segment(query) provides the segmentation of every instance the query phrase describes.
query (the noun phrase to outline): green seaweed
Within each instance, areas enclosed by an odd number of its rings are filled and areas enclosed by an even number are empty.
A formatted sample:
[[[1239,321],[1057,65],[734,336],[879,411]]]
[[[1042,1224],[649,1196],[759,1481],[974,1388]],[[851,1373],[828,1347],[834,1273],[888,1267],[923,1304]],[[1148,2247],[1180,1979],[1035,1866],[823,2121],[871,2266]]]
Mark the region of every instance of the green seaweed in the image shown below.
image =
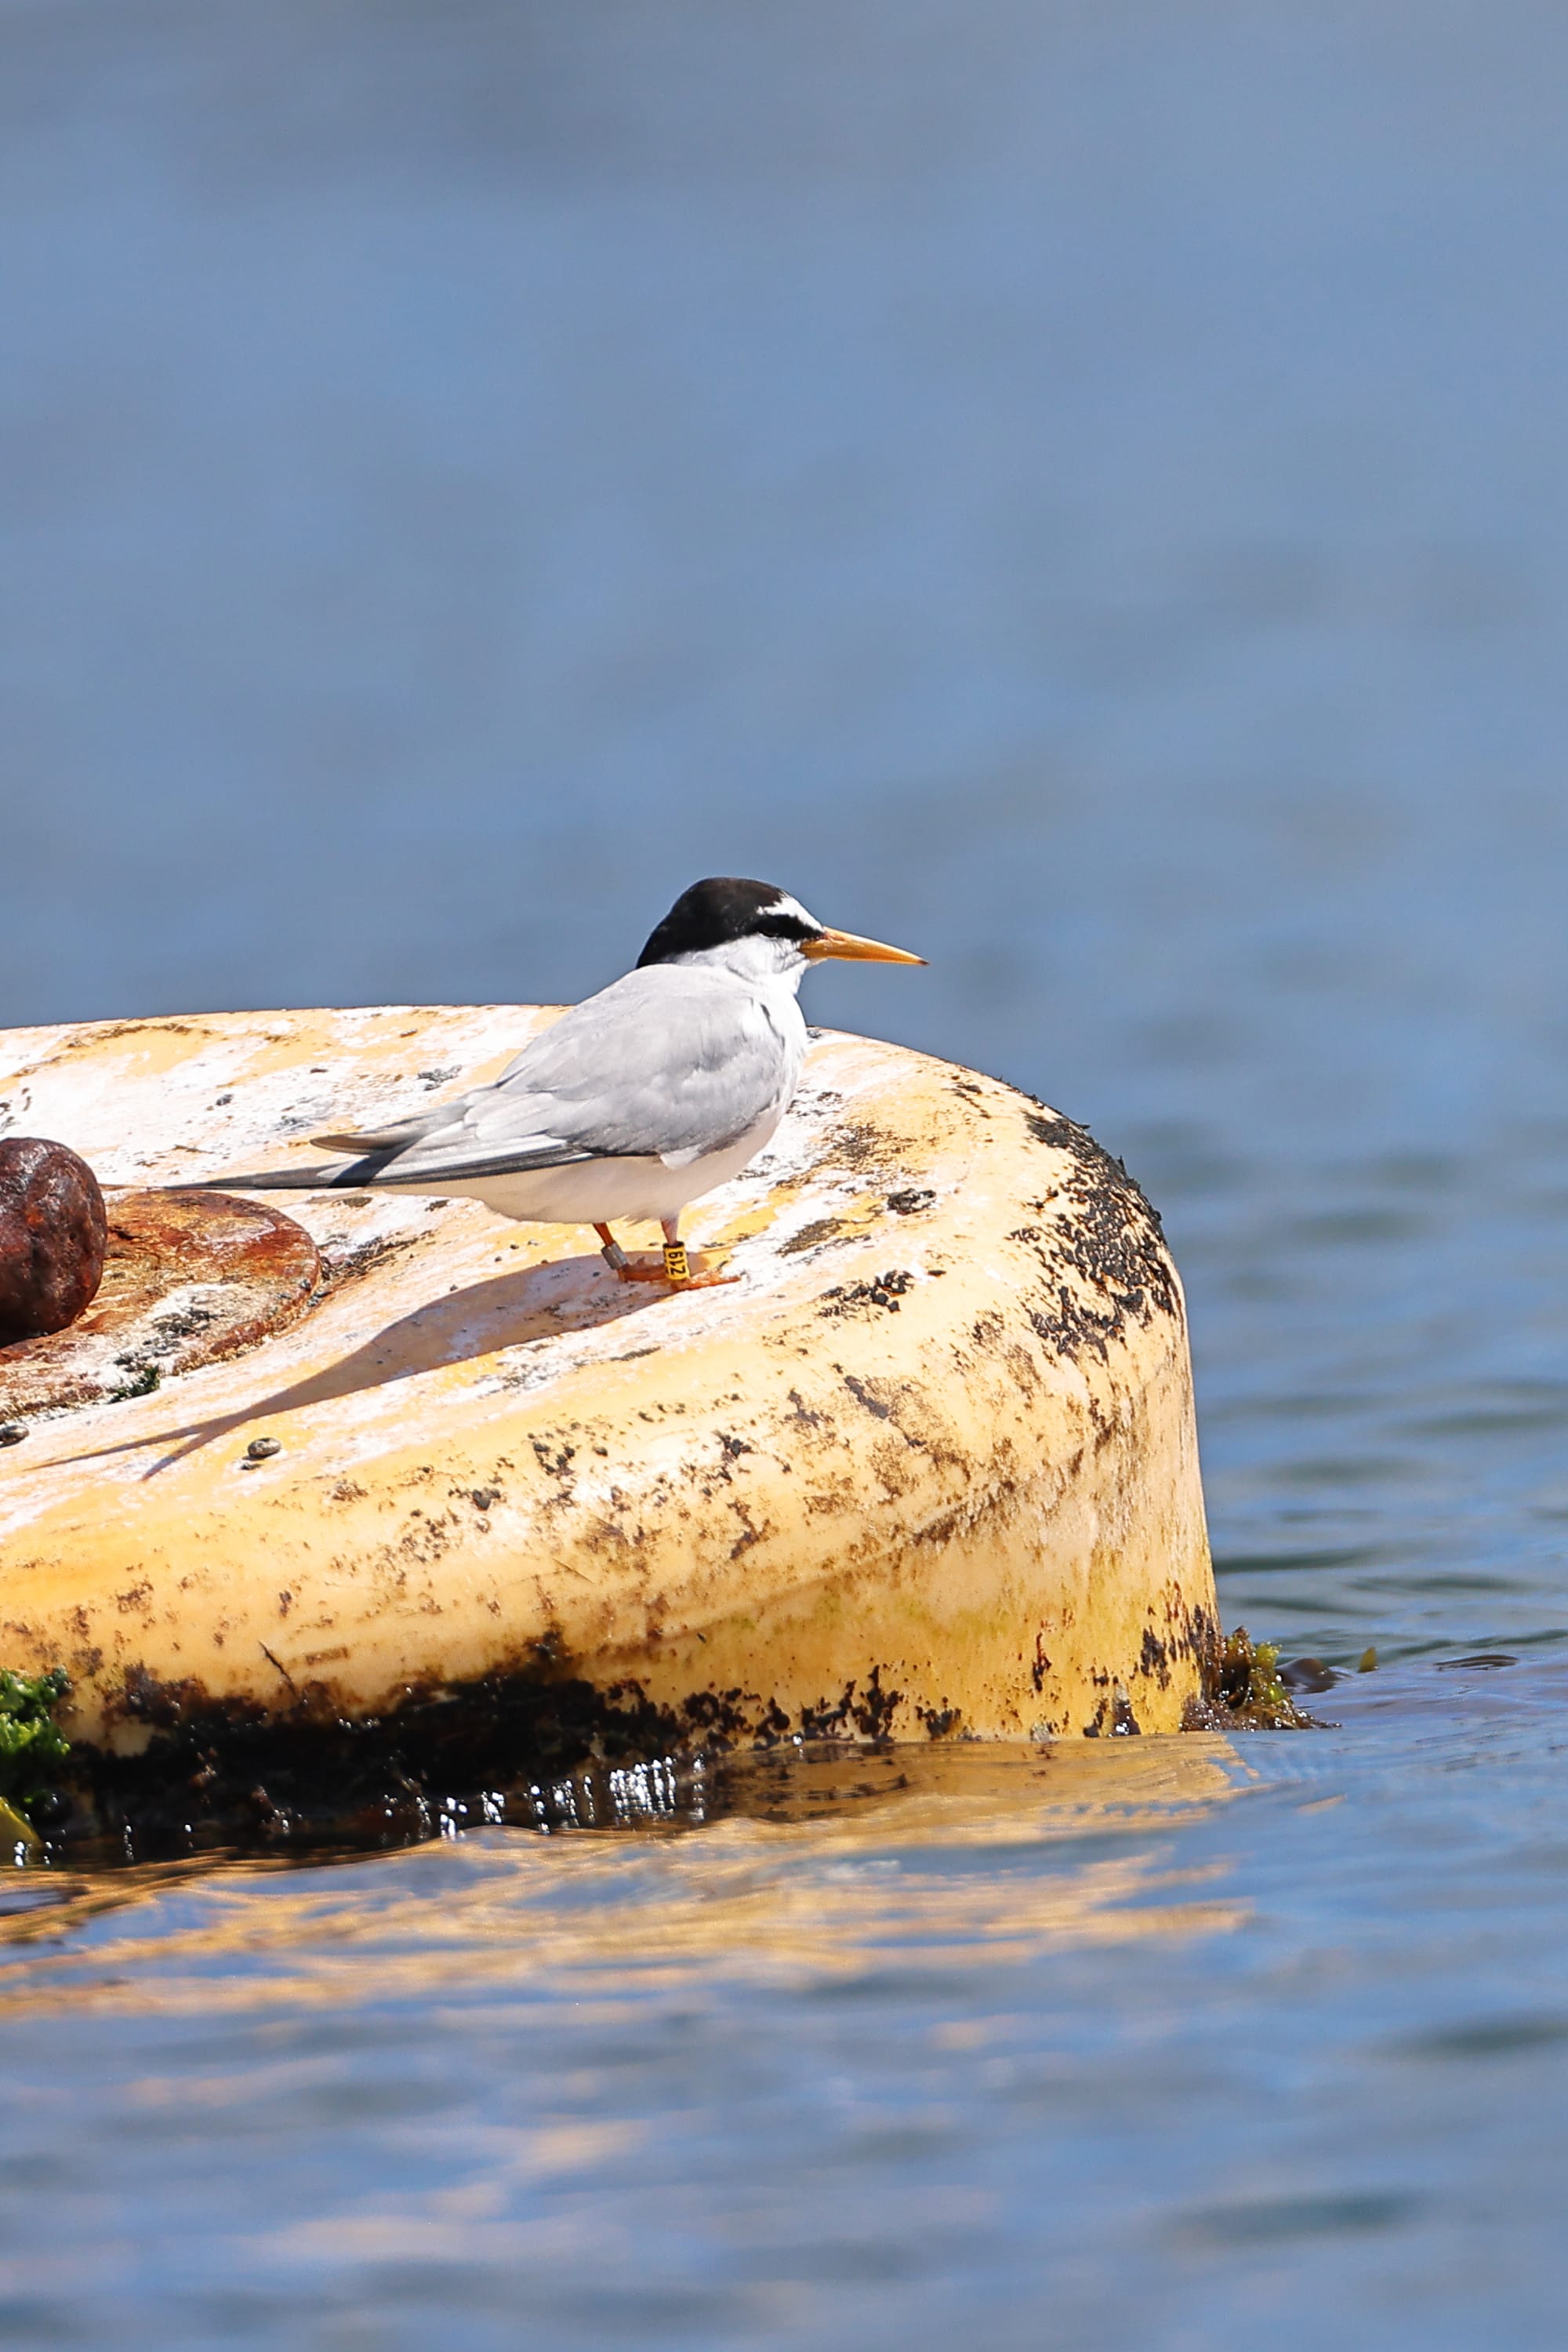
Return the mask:
[[[1235,1725],[1258,1728],[1279,1729],[1313,1727],[1313,1719],[1296,1706],[1279,1674],[1279,1644],[1271,1643],[1254,1643],[1244,1626],[1238,1626],[1224,1640],[1220,1656],[1217,1700]]]
[[[55,1784],[70,1752],[68,1740],[54,1720],[54,1710],[70,1689],[68,1677],[61,1668],[53,1668],[37,1676],[0,1669],[0,1803],[6,1815],[22,1814]],[[4,1815],[0,1815],[0,1833],[5,1827]]]
[[[26,1816],[4,1800],[0,1798],[0,1850],[9,1843],[20,1861],[22,1853],[36,1853],[41,1849],[43,1842]]]

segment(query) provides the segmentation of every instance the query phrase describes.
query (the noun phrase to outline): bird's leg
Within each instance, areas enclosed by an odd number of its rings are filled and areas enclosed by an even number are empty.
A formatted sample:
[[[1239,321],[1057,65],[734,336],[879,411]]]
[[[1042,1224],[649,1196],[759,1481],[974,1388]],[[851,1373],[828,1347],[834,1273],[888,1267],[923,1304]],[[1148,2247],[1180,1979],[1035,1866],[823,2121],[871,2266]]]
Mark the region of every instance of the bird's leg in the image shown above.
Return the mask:
[[[678,1217],[661,1221],[661,1228],[664,1238],[664,1269],[666,1279],[672,1283],[686,1284],[691,1280],[691,1269],[686,1246],[679,1236]]]
[[[711,1286],[737,1282],[740,1277],[702,1269],[692,1270],[686,1245],[680,1241],[678,1217],[660,1221],[664,1239],[664,1273],[666,1280],[677,1287]]]
[[[607,1224],[595,1223],[595,1229],[604,1244],[602,1254],[618,1280],[623,1283],[646,1282],[654,1283],[668,1281],[665,1262],[660,1260],[633,1259],[616,1243]]]
[[[661,1282],[677,1290],[709,1286],[738,1281],[739,1277],[709,1271],[700,1260],[695,1266],[679,1232],[679,1218],[661,1220],[664,1241],[662,1259],[633,1260],[616,1247],[605,1225],[595,1226],[605,1242],[604,1255],[622,1282]]]
[[[595,1223],[594,1228],[603,1245],[602,1254],[606,1263],[618,1278],[624,1281],[629,1277],[629,1261],[625,1252],[616,1242],[607,1223]]]

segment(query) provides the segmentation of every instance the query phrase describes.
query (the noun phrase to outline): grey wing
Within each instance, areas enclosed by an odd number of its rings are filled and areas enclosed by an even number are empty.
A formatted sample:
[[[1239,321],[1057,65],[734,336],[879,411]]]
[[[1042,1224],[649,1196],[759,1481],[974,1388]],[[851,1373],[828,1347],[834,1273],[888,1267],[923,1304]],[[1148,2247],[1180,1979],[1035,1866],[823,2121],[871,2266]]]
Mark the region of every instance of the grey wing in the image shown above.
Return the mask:
[[[758,1000],[700,970],[666,965],[637,971],[567,1013],[520,1054],[499,1080],[424,1115],[416,1131],[387,1129],[369,1141],[379,1164],[364,1168],[363,1181],[396,1183],[439,1176],[457,1178],[549,1167],[603,1157],[657,1157],[679,1166],[739,1139],[781,1100],[795,1073],[792,1047]]]

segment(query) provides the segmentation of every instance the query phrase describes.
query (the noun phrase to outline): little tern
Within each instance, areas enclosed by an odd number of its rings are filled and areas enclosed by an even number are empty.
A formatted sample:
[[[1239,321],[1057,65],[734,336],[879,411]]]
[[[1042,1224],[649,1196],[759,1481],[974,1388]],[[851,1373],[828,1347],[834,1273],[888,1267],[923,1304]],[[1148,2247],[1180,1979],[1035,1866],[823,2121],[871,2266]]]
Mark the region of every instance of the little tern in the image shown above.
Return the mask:
[[[313,1139],[348,1160],[214,1179],[223,1190],[393,1189],[474,1199],[509,1220],[592,1225],[618,1279],[661,1279],[680,1289],[736,1278],[692,1268],[679,1226],[686,1205],[738,1175],[771,1139],[795,1093],[807,1038],[796,992],[808,964],[828,959],[922,964],[923,957],[824,925],[786,891],[752,879],[710,877],[687,888],[649,938],[634,970],[564,1013],[518,1054],[496,1082],[475,1087],[410,1119],[367,1132],[322,1134]],[[664,1235],[663,1262],[646,1268],[630,1261],[610,1231],[613,1220],[658,1221]]]

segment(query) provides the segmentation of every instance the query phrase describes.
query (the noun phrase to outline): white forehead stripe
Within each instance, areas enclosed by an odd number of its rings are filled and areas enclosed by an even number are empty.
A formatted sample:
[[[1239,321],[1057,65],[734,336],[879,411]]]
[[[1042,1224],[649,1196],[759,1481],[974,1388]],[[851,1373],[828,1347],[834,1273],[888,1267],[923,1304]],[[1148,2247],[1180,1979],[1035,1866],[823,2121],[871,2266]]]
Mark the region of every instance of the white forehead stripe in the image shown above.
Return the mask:
[[[799,921],[812,930],[821,930],[824,927],[793,896],[782,893],[777,899],[759,910],[759,919],[784,916]]]

